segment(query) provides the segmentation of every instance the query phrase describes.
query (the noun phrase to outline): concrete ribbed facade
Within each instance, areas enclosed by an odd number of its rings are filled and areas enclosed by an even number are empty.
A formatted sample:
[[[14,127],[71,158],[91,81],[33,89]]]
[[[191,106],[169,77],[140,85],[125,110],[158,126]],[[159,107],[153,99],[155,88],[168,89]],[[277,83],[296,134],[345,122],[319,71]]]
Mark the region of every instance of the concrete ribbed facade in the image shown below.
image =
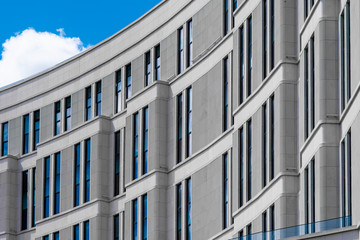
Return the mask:
[[[353,0],[164,0],[138,20],[116,34],[82,53],[37,75],[0,89],[0,239],[88,239],[230,239],[253,234],[251,239],[359,239],[360,212],[358,183],[360,132],[359,73],[360,1]]]

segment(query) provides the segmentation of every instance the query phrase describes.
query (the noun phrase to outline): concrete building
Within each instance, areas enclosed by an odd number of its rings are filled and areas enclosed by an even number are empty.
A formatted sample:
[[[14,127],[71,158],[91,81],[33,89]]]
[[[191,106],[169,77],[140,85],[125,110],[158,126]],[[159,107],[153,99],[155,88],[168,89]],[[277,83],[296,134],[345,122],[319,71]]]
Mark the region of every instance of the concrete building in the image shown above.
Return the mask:
[[[360,191],[356,184],[359,180],[360,132],[360,68],[356,67],[360,54],[360,2],[356,0],[163,0],[146,14],[118,33],[80,54],[54,67],[22,81],[0,89],[0,239],[16,240],[25,239],[47,240],[66,239],[197,239],[308,239],[359,239],[360,207]]]

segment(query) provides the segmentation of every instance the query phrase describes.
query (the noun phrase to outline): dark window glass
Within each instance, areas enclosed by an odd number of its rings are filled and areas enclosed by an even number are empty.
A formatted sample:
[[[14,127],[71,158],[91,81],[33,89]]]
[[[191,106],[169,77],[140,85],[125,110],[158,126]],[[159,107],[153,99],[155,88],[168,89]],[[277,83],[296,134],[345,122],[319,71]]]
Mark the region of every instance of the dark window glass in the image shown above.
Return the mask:
[[[57,232],[53,234],[53,240],[59,240],[60,239],[59,232]]]
[[[2,128],[2,156],[8,155],[8,123],[6,122],[7,123],[3,123]]]
[[[142,218],[143,216],[142,223],[142,238],[143,240],[147,240],[148,239],[147,234],[148,217],[147,210],[148,212],[147,204],[148,200],[147,199],[147,195],[145,194],[142,199]]]
[[[176,238],[177,240],[181,240],[182,224],[182,188],[181,183],[176,186],[176,207],[177,205],[176,214],[176,221],[177,225],[176,232],[177,230]]]
[[[267,240],[267,212],[265,212],[267,211],[263,212],[262,217],[262,240]]]
[[[44,218],[50,217],[49,216],[50,197],[50,157],[46,157],[44,161],[44,212],[43,214]]]
[[[160,58],[160,45],[159,45],[155,47],[155,80],[160,80],[160,63],[161,65]]]
[[[90,232],[89,225],[89,221],[90,220],[84,222],[84,231],[83,236],[84,240],[89,240],[90,238]]]
[[[135,113],[134,116],[134,123],[133,128],[134,126],[133,133],[133,179],[137,179],[138,177],[138,158],[139,140],[139,113]]]
[[[310,163],[310,177],[311,183],[310,181],[311,195],[311,232],[314,233],[315,231],[315,163],[313,158]]]
[[[80,236],[79,231],[79,225],[75,225],[73,228],[73,239],[76,240],[80,240],[80,237],[79,234]]]
[[[177,97],[177,103],[178,106],[177,111],[177,163],[181,162],[182,158],[182,123],[183,99],[182,94],[179,94]]]
[[[229,29],[229,7],[228,0],[224,0],[224,35],[226,35],[228,33]]]
[[[113,218],[114,230],[114,234],[113,239],[115,240],[119,240],[120,238],[119,223],[119,214],[115,215]]]
[[[54,165],[55,169],[54,174],[55,172],[54,185],[54,194],[55,192],[54,201],[54,214],[56,214],[60,212],[60,170],[61,162],[60,153],[56,153],[55,156],[55,161]]]
[[[27,229],[28,217],[28,170],[22,172],[22,203],[21,222],[21,230],[23,230]]]
[[[247,235],[246,239],[249,240],[253,239],[252,238],[252,225],[250,224],[248,225],[247,226]]]
[[[269,236],[270,236],[270,240],[274,240],[275,238],[275,208],[273,204],[270,208],[270,221],[269,225],[270,229]]]
[[[132,91],[131,88],[132,83],[131,70],[131,64],[128,64],[126,67],[126,99],[130,98],[131,96]]]
[[[311,73],[310,80],[310,85],[311,83],[310,90],[310,94],[311,112],[311,116],[310,114],[311,120],[311,131],[314,129],[315,125],[315,64],[314,45],[314,37],[312,37],[310,41],[310,55],[311,53],[310,60],[310,75]]]
[[[187,114],[186,118],[187,126],[187,130],[186,147],[186,157],[188,157],[191,155],[192,149],[192,89],[191,87],[187,89]]]
[[[240,29],[240,44],[239,48],[240,60],[240,64],[239,71],[240,69],[239,87],[239,103],[240,105],[243,101],[244,85],[244,81],[245,63],[244,58],[245,54],[244,47],[244,30],[243,25]]]
[[[350,39],[351,35],[350,26],[350,1],[347,1],[345,8],[346,14],[346,58],[346,63],[347,89],[347,101],[349,101],[351,97],[351,43]]]
[[[191,20],[187,23],[188,31],[188,40],[187,45],[188,43],[187,50],[188,51],[187,58],[187,65],[188,67],[192,65],[193,49],[193,35],[192,20]]]
[[[80,161],[81,163],[80,156],[80,144],[76,144],[75,147],[75,168],[74,175],[75,173],[74,182],[74,206],[78,206],[80,203]]]
[[[262,178],[263,182],[263,187],[265,187],[267,182],[267,142],[267,104],[265,103],[262,107],[263,114],[262,119],[262,143],[263,147],[262,152],[263,158],[262,156],[263,164],[263,174]]]
[[[308,62],[308,47],[306,47],[304,51],[304,133],[305,141],[308,137],[309,133],[308,122],[309,124],[309,80]]]
[[[270,97],[270,125],[269,123],[270,127],[270,179],[271,181],[274,177],[275,171],[275,148],[275,133],[274,129],[275,123],[275,111],[274,113],[275,108],[274,95]]]
[[[37,150],[37,144],[39,143],[40,137],[40,110],[38,110],[34,112],[34,116],[33,131],[33,150]]]
[[[248,157],[247,162],[248,171],[247,174],[247,191],[248,189],[247,196],[247,200],[250,200],[252,196],[252,123],[250,119],[247,124],[248,125],[247,140],[248,149],[247,156]]]
[[[101,101],[102,95],[102,88],[101,90],[102,86],[101,81],[100,81],[96,83],[96,97],[95,112],[95,116],[97,116],[101,115],[101,103],[102,99]]]
[[[33,201],[32,208],[32,219],[31,226],[34,227],[36,226],[35,221],[35,215],[36,199],[36,168],[33,168],[32,182],[33,186],[32,191],[33,189],[32,196]]]
[[[186,182],[186,193],[187,191],[186,200],[186,240],[191,240],[191,179],[187,179]]]
[[[252,91],[252,64],[253,60],[252,47],[252,17],[251,17],[249,18],[248,19],[248,66],[247,83],[247,96],[250,96]]]
[[[233,0],[233,11],[235,11],[237,9],[238,5],[237,0]]]
[[[267,52],[268,54],[267,47],[268,42],[267,25],[267,0],[263,0],[263,78],[264,80],[267,76]]]
[[[309,188],[308,177],[309,179],[308,167],[306,167],[304,171],[304,199],[305,207],[304,205],[305,213],[305,234],[308,234],[309,232],[308,228],[309,220]]]
[[[149,116],[148,107],[145,107],[143,113],[143,167],[143,174],[146,174],[148,171],[148,147],[149,129]]]
[[[133,233],[133,240],[138,240],[138,202],[136,198],[134,201],[133,199],[133,212],[132,210],[133,223],[132,227]]]
[[[228,58],[225,58],[223,62],[224,66],[223,87],[223,105],[223,131],[225,131],[228,129],[229,125],[228,117],[229,113],[228,104],[229,100],[228,99]]]
[[[184,37],[183,28],[180,28],[178,31],[178,74],[182,73],[183,71],[184,65],[183,67],[184,61]]]
[[[91,101],[92,103],[91,98],[91,86],[90,86],[86,88],[85,93],[86,94],[85,101],[86,101],[85,106],[86,109],[84,110],[86,111],[85,114],[85,121],[90,120],[91,118]]]
[[[269,0],[271,1],[270,10],[271,19],[270,20],[270,32],[271,36],[270,49],[270,69],[271,71],[274,67],[275,61],[275,22],[274,24],[275,18],[275,1],[273,0]]]
[[[345,107],[345,50],[345,29],[344,10],[341,14],[340,19],[340,67],[340,71],[341,91],[341,109],[342,111]]]
[[[120,131],[119,131],[115,133],[115,170],[114,195],[115,196],[119,195],[120,189]]]
[[[243,128],[241,128],[239,134],[239,162],[240,174],[239,172],[240,183],[239,181],[240,188],[239,199],[239,203],[240,207],[243,206],[244,187],[244,144],[244,133]]]
[[[47,234],[45,237],[44,235],[42,239],[45,240],[49,240],[49,236]]]
[[[116,91],[115,89],[116,104],[115,113],[117,113],[121,111],[122,104],[121,97],[121,74],[122,74],[121,70],[120,70],[116,72]]]
[[[71,97],[67,97],[65,100],[65,131],[69,130],[70,128],[71,130]]]
[[[223,227],[224,229],[228,227],[229,225],[228,219],[229,219],[229,201],[228,191],[229,193],[228,184],[229,177],[228,174],[228,155],[227,153],[223,155],[223,195],[223,206],[224,210],[223,219]]]
[[[23,118],[23,154],[27,154],[29,151],[29,115],[25,115]]]
[[[308,0],[304,0],[304,19],[306,19],[308,15]]]
[[[341,143],[341,195],[341,204],[342,216],[343,218],[346,217],[346,150],[345,141],[344,139]],[[343,219],[343,225],[341,226],[346,226],[345,222]]]
[[[151,78],[151,62],[150,51],[145,54],[145,86],[148,86],[150,84]]]
[[[56,135],[60,134],[61,126],[61,122],[60,124],[61,118],[61,108],[60,101],[59,101],[55,103],[55,126],[54,135]]]
[[[84,202],[88,202],[90,199],[90,169],[91,151],[91,143],[90,139],[86,139],[88,140],[85,140],[85,177],[84,196]]]
[[[351,166],[352,168],[351,159],[351,133],[349,132],[346,137],[347,138],[346,142],[347,146],[346,162],[347,166],[346,168],[347,172],[346,176],[347,184],[347,211],[346,215],[349,219],[347,222],[347,226],[351,226],[352,224],[350,215],[351,217],[352,215],[352,195],[351,186],[352,188],[351,179]]]

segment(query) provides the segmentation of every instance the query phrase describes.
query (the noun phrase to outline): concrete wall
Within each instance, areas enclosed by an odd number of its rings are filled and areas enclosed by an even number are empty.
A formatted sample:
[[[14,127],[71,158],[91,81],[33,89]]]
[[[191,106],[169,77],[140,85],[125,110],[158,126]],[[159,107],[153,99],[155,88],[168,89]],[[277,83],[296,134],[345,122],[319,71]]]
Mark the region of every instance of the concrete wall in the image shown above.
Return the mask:
[[[74,172],[75,162],[75,153],[74,146],[71,146],[61,151],[61,168],[60,166],[61,171],[60,182],[61,182],[60,193],[61,212],[63,212],[71,209],[74,205],[74,183],[75,185],[74,176],[75,176]]]
[[[40,111],[40,141],[42,142],[47,140],[53,136],[54,128],[53,121],[54,123],[54,104],[50,104],[46,106],[41,108]]]
[[[161,45],[160,53],[161,57],[161,76],[160,80],[166,81],[170,79],[174,78],[177,72],[177,68],[176,64],[177,60],[177,31],[171,33],[168,37],[161,41],[160,45]]]
[[[131,62],[132,80],[132,96],[134,95],[144,88],[145,84],[145,75],[144,66],[145,62],[144,55],[141,55]]]
[[[71,95],[71,128],[74,128],[80,125],[84,122],[85,118],[85,114],[84,110],[85,106],[85,90],[83,89]]]

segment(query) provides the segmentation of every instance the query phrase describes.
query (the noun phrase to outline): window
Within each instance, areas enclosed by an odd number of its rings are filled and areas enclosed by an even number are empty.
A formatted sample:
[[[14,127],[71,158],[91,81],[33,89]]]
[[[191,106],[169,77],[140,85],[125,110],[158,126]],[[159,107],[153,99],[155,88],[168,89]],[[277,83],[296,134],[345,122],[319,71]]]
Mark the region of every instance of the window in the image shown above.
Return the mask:
[[[270,208],[270,215],[269,224],[270,230],[269,235],[271,240],[274,240],[275,238],[275,207],[273,204]]]
[[[71,127],[71,97],[67,97],[66,99],[65,97],[65,131],[69,130]]]
[[[228,194],[229,190],[228,181],[229,181],[228,170],[228,155],[226,152],[223,156],[223,195],[223,212],[224,210],[223,219],[223,229],[226,229],[229,225],[229,220],[228,222],[229,216],[229,198]]]
[[[252,91],[252,64],[253,60],[252,49],[252,17],[249,17],[247,22],[248,22],[248,43],[248,62],[247,87],[247,96],[250,96]]]
[[[190,178],[186,180],[186,240],[191,240],[191,180]]]
[[[247,190],[248,190],[247,194],[247,198],[248,202],[251,198],[252,196],[252,123],[250,119],[247,123],[248,128],[247,137],[247,144],[248,148],[247,157],[248,157],[247,162],[248,171],[247,172]]]
[[[314,4],[314,0],[304,0],[304,18],[305,20],[308,16],[308,14],[311,10]]]
[[[311,201],[311,231],[312,233],[315,232],[315,163],[313,158],[310,163],[310,177]]]
[[[265,212],[267,211],[263,212],[262,217],[262,240],[266,240],[267,238],[267,212]]]
[[[35,215],[36,199],[36,168],[33,168],[32,183],[32,213],[31,226],[34,227],[36,226],[35,221]]]
[[[87,121],[91,119],[91,86],[90,86],[86,88],[85,93],[86,97],[85,95],[85,121]]]
[[[270,98],[270,117],[269,121],[270,121],[269,125],[270,129],[270,169],[270,181],[274,178],[275,170],[275,147],[275,133],[274,129],[275,123],[275,114],[274,109],[275,107],[274,96],[273,94]]]
[[[34,112],[34,116],[33,131],[33,149],[34,151],[37,150],[37,144],[39,143],[40,137],[40,110],[38,110]]]
[[[115,105],[116,105],[115,109],[115,113],[117,113],[121,111],[122,104],[121,93],[121,74],[122,74],[121,70],[120,70],[116,72],[116,88],[115,95],[116,101]]]
[[[143,240],[147,240],[148,239],[147,234],[147,225],[148,221],[147,206],[147,194],[144,194],[142,200],[142,218],[143,216],[142,223],[142,238]]]
[[[56,153],[55,156],[55,160],[54,167],[55,167],[54,171],[55,175],[54,182],[54,194],[55,192],[54,201],[54,214],[56,214],[60,212],[60,168],[61,162],[60,153]]]
[[[267,62],[268,52],[267,48],[268,40],[268,35],[267,33],[268,29],[267,20],[268,22],[267,15],[267,0],[263,0],[263,38],[263,78],[264,80],[267,76]]]
[[[28,114],[23,117],[23,154],[27,154],[29,151],[29,116]]]
[[[55,136],[59,134],[60,134],[61,128],[61,122],[60,124],[61,118],[61,108],[60,101],[59,101],[55,103],[55,125],[54,134]]]
[[[310,100],[311,106],[310,123],[311,131],[314,129],[315,125],[315,69],[314,46],[314,36],[313,36],[310,41]]]
[[[131,75],[131,64],[129,64],[125,67],[126,69],[126,99],[130,98],[131,96],[131,86],[132,82]]]
[[[4,156],[8,155],[8,122],[2,124],[2,156]]]
[[[74,184],[74,207],[78,206],[80,203],[80,161],[81,163],[80,156],[80,143],[75,145],[75,159]]]
[[[239,51],[240,57],[240,64],[239,71],[240,69],[239,88],[239,104],[243,104],[244,82],[245,63],[244,58],[245,54],[244,47],[244,27],[242,26],[239,31],[240,31],[240,37],[239,35],[240,41]]]
[[[189,20],[187,24],[188,35],[187,48],[187,67],[191,66],[192,65],[193,49],[193,35],[192,20]]]
[[[44,235],[42,239],[45,240],[49,240],[49,235],[46,235],[45,237]]]
[[[101,100],[102,96],[100,95],[102,95],[101,91],[102,93],[101,87],[102,89],[101,85],[101,81],[100,81],[96,83],[96,95],[95,112],[95,116],[97,116],[101,115]]]
[[[233,11],[235,11],[236,10],[238,5],[237,0],[233,0]]]
[[[314,195],[315,189],[315,163],[313,158],[305,169],[304,175],[305,181],[304,185],[305,187],[305,195],[304,193],[305,199],[305,233],[314,233],[315,231],[315,193]],[[310,228],[309,230],[309,226],[310,224]]]
[[[84,240],[89,240],[90,238],[90,233],[89,224],[89,220],[85,221],[84,223],[83,236]]]
[[[271,36],[270,47],[270,71],[274,68],[275,60],[275,2],[274,0],[270,0],[270,32]]]
[[[79,231],[79,225],[78,224],[74,226],[73,229],[73,239],[76,240],[80,240],[80,238],[79,234],[80,236]]]
[[[118,214],[114,216],[113,219],[114,234],[113,239],[115,240],[119,240],[120,238],[119,220],[119,214]]]
[[[150,51],[148,51],[145,55],[145,86],[148,86],[150,84],[151,78],[151,62]]]
[[[228,1],[230,0],[224,0],[224,35],[226,35],[228,33],[229,29],[229,5]]]
[[[22,172],[22,203],[21,222],[21,230],[23,230],[27,229],[28,209],[28,170]]]
[[[120,191],[120,131],[119,131],[115,133],[115,170],[114,187],[114,196],[115,196],[119,195]]]
[[[263,183],[263,187],[265,187],[267,182],[267,141],[267,104],[265,103],[262,107],[262,151],[263,169],[262,167],[263,172],[262,177]]]
[[[44,161],[44,208],[43,217],[45,218],[49,217],[50,203],[50,157],[46,157]]]
[[[188,157],[191,155],[192,149],[192,89],[191,87],[187,89],[187,108],[186,115],[187,129],[186,148],[186,157]]]
[[[184,59],[184,42],[183,44],[184,37],[183,28],[181,27],[178,31],[178,74],[179,74],[183,72],[184,65],[183,67]]]
[[[244,231],[242,229],[239,233],[239,240],[243,240],[244,235]]]
[[[244,140],[243,138],[244,132],[242,127],[239,131],[239,170],[240,171],[239,176],[240,181],[239,184],[240,189],[239,198],[239,205],[240,207],[243,206],[244,187],[244,144]]]
[[[160,80],[160,63],[161,65],[160,58],[160,45],[157,45],[155,48],[155,80]]]
[[[148,107],[145,107],[143,111],[143,159],[142,170],[143,174],[146,174],[148,171],[148,147],[149,129],[149,111]]]
[[[180,163],[182,159],[182,125],[183,99],[182,94],[179,94],[177,97],[177,163]]]
[[[181,240],[182,224],[182,186],[180,182],[176,187],[176,207],[177,205],[176,212],[176,221],[177,225],[176,230],[177,231],[176,238],[177,240]]]
[[[132,216],[133,222],[132,226],[133,234],[133,240],[138,240],[138,200],[136,199],[131,203],[133,203],[132,206],[133,207],[132,212]]]
[[[90,171],[91,145],[91,141],[92,140],[88,139],[86,140],[85,141],[85,177],[84,196],[84,202],[88,202],[90,199]]]
[[[252,236],[252,225],[250,224],[248,225],[247,226],[247,238],[245,239],[249,240],[253,239],[252,238],[251,234]]]
[[[352,225],[351,218],[352,214],[352,210],[351,183],[351,132],[349,131],[341,143],[341,166],[340,164],[341,170],[341,182],[340,180],[341,186],[341,208],[342,226],[344,227]]]
[[[304,120],[305,141],[315,126],[315,81],[314,48],[314,37],[312,37],[307,47],[305,48],[304,53],[304,91],[305,98],[304,107],[304,115],[305,121]]]
[[[53,240],[59,240],[60,239],[59,234],[59,232],[55,232],[53,235]]]
[[[309,233],[308,229],[309,219],[309,186],[308,175],[309,177],[308,171],[308,167],[306,167],[304,171],[304,197],[305,221],[305,234],[307,234]]]
[[[304,51],[304,139],[306,140],[308,137],[309,133],[309,129],[308,125],[309,121],[309,80],[308,73],[309,75],[308,64],[308,47],[306,47]]]
[[[138,178],[138,158],[139,132],[139,113],[135,113],[134,115],[133,136],[133,180]]]
[[[229,125],[229,120],[228,116],[229,114],[229,110],[228,101],[229,103],[228,96],[228,58],[226,57],[223,61],[224,72],[223,79],[223,105],[223,131],[225,131],[228,129]]]

